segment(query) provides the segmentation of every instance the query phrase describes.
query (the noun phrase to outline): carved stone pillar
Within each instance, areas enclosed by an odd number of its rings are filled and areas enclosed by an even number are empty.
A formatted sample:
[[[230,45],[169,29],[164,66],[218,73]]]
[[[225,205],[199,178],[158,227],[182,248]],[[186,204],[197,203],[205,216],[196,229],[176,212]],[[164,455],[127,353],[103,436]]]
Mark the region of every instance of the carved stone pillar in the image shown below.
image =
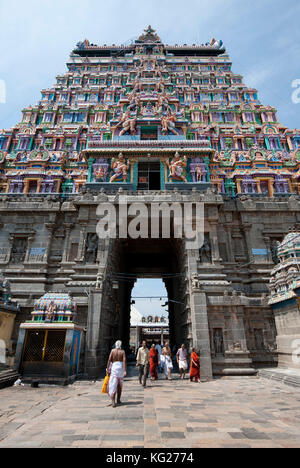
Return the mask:
[[[85,365],[85,370],[88,375],[92,377],[98,377],[100,373],[106,366],[108,356],[110,351],[111,339],[111,321],[112,311],[115,305],[111,294],[111,288],[110,283],[106,277],[106,271],[110,248],[109,241],[105,245],[106,249],[102,251],[102,257],[97,278],[96,288],[90,289],[89,296],[88,310],[87,327],[87,342],[86,340],[87,351]],[[85,234],[86,226],[82,226],[82,234]]]
[[[257,188],[257,193],[261,194],[262,193],[261,189],[260,180],[255,180]]]
[[[33,243],[34,239],[34,236],[29,236],[27,240],[27,247],[24,263],[27,263],[28,262],[30,257],[31,247]]]
[[[210,237],[212,249],[212,263],[220,262],[219,244],[218,243],[217,228],[218,222],[216,221],[210,221],[210,225],[212,229],[210,232]]]
[[[249,262],[253,262],[254,260],[254,258],[252,252],[252,247],[251,236],[250,232],[252,227],[252,224],[250,223],[244,223],[242,226],[243,231],[245,235],[247,248],[249,260]]]
[[[196,279],[197,275],[197,252],[192,250],[187,250],[188,270],[189,293],[190,297],[191,318],[192,324],[192,332],[193,346],[200,350],[200,370],[201,380],[207,381],[212,379],[212,367],[209,328],[206,295],[200,288],[200,285]]]
[[[244,321],[244,311],[242,306],[233,306],[231,310],[232,311],[231,318],[231,322],[232,338],[233,342],[232,344],[234,347],[235,343],[238,343],[241,345],[241,351],[246,352],[248,352],[247,345],[245,330]]]
[[[48,237],[46,251],[43,259],[46,264],[48,262],[49,254],[50,253],[52,240],[53,232],[55,228],[56,224],[54,223],[46,223],[45,225],[48,231]]]
[[[80,261],[84,261],[84,257],[85,241],[86,235],[87,223],[85,222],[86,223],[81,223],[80,233],[78,249],[78,257],[74,260],[78,262]]]
[[[268,188],[270,197],[273,197],[274,195],[274,181],[270,179],[268,181]]]
[[[67,262],[69,250],[70,235],[71,231],[74,226],[74,224],[70,223],[66,223],[64,224],[65,230],[65,238],[64,245],[63,249],[62,262]]]
[[[13,244],[14,240],[14,236],[12,235],[10,235],[8,241],[9,241],[9,245],[7,257],[7,263],[9,263],[11,261],[12,253]]]
[[[43,180],[44,179],[38,179],[37,184],[37,188],[36,193],[40,193],[41,191],[41,187]]]
[[[268,262],[272,262],[271,245],[271,241],[270,237],[266,236],[264,236],[263,239],[267,249],[267,254]]]
[[[25,180],[24,181],[24,185],[25,183],[24,188],[24,194],[27,195],[29,190],[29,182],[31,182],[27,179]]]
[[[232,240],[231,232],[232,230],[232,224],[230,223],[225,223],[224,226],[224,230],[226,231],[227,241],[227,253],[229,262],[233,263],[235,262],[234,255]]]

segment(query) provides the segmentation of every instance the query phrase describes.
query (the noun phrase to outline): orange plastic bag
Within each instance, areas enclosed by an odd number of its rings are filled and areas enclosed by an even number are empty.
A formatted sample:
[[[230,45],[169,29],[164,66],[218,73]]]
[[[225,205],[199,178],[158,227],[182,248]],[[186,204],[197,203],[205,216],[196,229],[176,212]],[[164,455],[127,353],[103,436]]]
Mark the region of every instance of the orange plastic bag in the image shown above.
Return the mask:
[[[108,391],[109,375],[106,375],[102,388],[102,393],[107,394],[108,392]]]

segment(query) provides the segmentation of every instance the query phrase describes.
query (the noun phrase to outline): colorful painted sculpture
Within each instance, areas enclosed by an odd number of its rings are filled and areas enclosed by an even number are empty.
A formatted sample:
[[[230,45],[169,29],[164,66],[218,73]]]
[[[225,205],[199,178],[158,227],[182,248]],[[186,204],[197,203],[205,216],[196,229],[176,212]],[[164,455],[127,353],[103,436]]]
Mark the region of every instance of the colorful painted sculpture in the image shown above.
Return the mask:
[[[175,114],[169,114],[166,116],[162,116],[161,120],[162,132],[162,133],[166,133],[170,132],[176,135],[180,135],[179,134],[176,129],[175,124],[175,123],[177,119]]]
[[[170,175],[169,174],[170,179],[173,179],[179,181],[187,182],[186,176],[186,172],[187,160],[186,156],[182,157],[181,158],[178,152],[177,152],[174,157],[171,161],[167,161],[167,166],[169,167]]]
[[[127,180],[128,176],[127,170],[128,172],[130,165],[129,159],[126,163],[122,153],[120,153],[117,159],[112,159],[111,166],[111,167],[113,171],[113,175],[110,180],[110,184],[116,181],[121,179],[124,183]]]

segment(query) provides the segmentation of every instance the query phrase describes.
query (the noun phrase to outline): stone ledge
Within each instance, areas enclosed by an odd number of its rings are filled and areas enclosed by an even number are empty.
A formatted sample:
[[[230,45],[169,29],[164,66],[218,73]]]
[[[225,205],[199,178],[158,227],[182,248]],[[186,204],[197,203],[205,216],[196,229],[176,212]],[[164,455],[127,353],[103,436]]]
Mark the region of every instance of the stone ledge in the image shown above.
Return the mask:
[[[174,191],[174,189],[178,189],[180,191],[184,190],[185,191],[190,191],[194,189],[205,192],[212,185],[208,182],[192,183],[176,182],[172,182],[174,183],[166,183],[165,186],[166,190]]]
[[[12,386],[15,382],[20,376],[15,370],[9,368],[7,369],[3,369],[2,372],[0,368],[0,389],[7,387]]]
[[[273,380],[292,386],[296,387],[300,387],[300,370],[287,368],[267,368],[258,370],[258,376],[268,379]]]
[[[135,186],[131,183],[116,182],[112,183],[102,183],[92,182],[86,184],[86,188],[91,190],[91,192],[95,192],[99,193],[102,189],[109,192],[117,192],[120,188],[124,190],[125,191],[134,191]]]

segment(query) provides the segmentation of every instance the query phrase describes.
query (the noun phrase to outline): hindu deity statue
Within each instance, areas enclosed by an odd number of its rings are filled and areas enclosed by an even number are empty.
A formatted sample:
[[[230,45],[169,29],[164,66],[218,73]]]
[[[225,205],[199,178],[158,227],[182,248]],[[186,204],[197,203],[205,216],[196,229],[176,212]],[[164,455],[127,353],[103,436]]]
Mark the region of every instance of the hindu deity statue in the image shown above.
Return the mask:
[[[201,182],[202,181],[202,177],[203,173],[202,170],[201,165],[197,165],[195,168],[195,170],[196,178],[197,182]]]
[[[52,301],[47,305],[45,321],[48,322],[52,322],[54,320],[55,312],[56,307],[54,301]]]
[[[169,114],[166,116],[162,116],[161,123],[162,129],[162,133],[166,133],[171,132],[174,134],[178,136],[179,134],[176,129],[175,124],[175,123],[177,119],[176,114]]]
[[[136,120],[137,122],[136,116],[131,117],[130,110],[125,111],[127,112],[121,114],[120,120],[117,125],[116,128],[120,125],[122,125],[123,129],[120,133],[119,135],[121,136],[128,132],[129,131],[131,135],[135,135],[136,133]]]
[[[211,250],[211,244],[209,239],[205,236],[203,245],[202,246],[199,250],[199,254],[200,260],[202,263],[211,263],[212,259]]]
[[[100,179],[101,181],[105,181],[107,176],[107,168],[101,165],[94,171],[94,174],[96,179]]]
[[[88,263],[95,263],[97,259],[97,257],[99,241],[98,235],[94,233],[92,233],[88,235],[86,242],[85,261]]]
[[[159,113],[163,114],[167,113],[171,114],[171,107],[170,107],[168,98],[165,92],[162,93],[162,94],[158,96],[157,108]]]
[[[4,303],[7,304],[9,301],[10,303],[11,294],[11,290],[10,281],[5,278],[1,270],[0,273],[0,298],[2,295]]]
[[[111,167],[114,173],[110,180],[110,183],[115,182],[116,180],[121,178],[124,182],[126,182],[128,175],[128,171],[130,166],[130,162],[128,160],[126,164],[126,162],[121,152],[117,159],[113,158],[111,163]]]
[[[187,182],[186,175],[187,160],[186,156],[185,156],[181,158],[178,152],[176,152],[175,156],[171,161],[167,161],[167,165],[169,169],[170,173],[170,178],[177,180],[184,181],[182,182]]]

